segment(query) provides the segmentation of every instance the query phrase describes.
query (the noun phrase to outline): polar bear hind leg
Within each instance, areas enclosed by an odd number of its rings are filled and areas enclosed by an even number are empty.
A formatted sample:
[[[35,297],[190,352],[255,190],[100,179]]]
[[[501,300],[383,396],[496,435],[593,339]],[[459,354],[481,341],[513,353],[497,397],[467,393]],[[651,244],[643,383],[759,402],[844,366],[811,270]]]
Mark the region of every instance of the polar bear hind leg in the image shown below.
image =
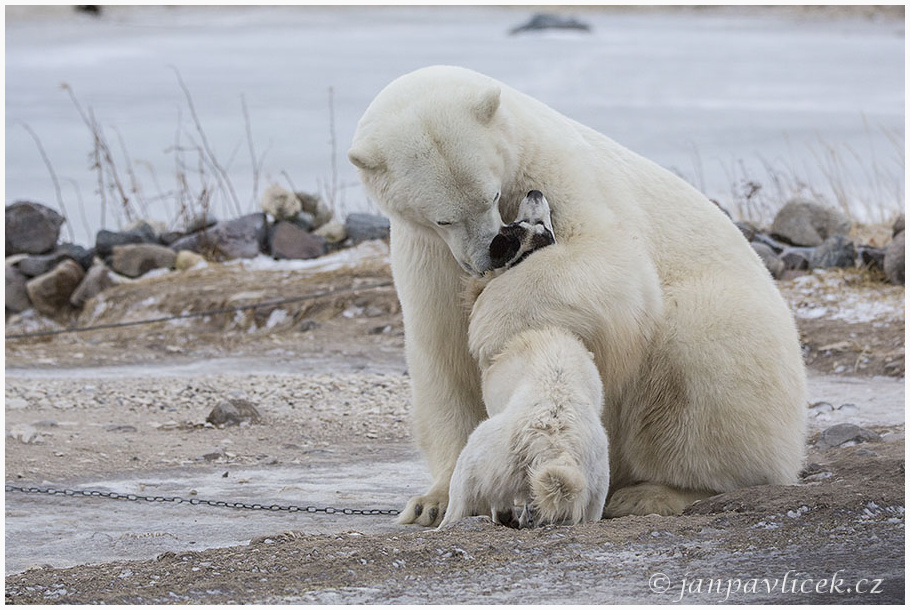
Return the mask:
[[[614,518],[632,515],[644,515],[655,514],[663,516],[676,515],[682,513],[684,509],[694,502],[715,495],[716,492],[687,490],[683,490],[656,483],[641,483],[616,490],[608,500],[603,512],[603,518]]]

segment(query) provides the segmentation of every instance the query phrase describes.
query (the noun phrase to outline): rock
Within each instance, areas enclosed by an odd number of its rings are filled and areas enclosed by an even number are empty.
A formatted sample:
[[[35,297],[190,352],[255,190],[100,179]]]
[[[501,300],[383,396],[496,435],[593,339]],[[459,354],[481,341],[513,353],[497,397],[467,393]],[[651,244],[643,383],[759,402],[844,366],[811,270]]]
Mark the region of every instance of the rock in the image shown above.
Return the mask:
[[[20,261],[17,266],[18,270],[24,275],[29,278],[37,277],[54,269],[57,265],[64,257],[56,253],[41,255],[32,255],[25,258]]]
[[[363,241],[375,239],[389,239],[390,224],[389,219],[383,216],[371,214],[359,213],[349,214],[346,220],[345,225],[347,236],[351,241],[355,245]]]
[[[260,200],[260,205],[263,211],[271,216],[277,221],[295,219],[300,212],[303,211],[302,203],[296,194],[277,185],[271,185],[265,191]]]
[[[257,423],[261,422],[261,417],[258,411],[252,403],[246,400],[237,398],[233,398],[224,401],[214,408],[207,417],[206,421],[216,426],[223,426],[238,425],[244,422]]]
[[[874,269],[882,271],[884,270],[885,249],[881,248],[877,248],[870,246],[861,246],[857,248],[857,256],[860,266],[867,269]]]
[[[112,255],[114,246],[118,246],[134,244],[157,244],[159,241],[149,225],[144,225],[133,231],[114,232],[104,229],[97,231],[95,249],[98,256],[106,259]]]
[[[326,239],[329,244],[339,244],[347,238],[347,231],[345,226],[343,223],[336,221],[332,221],[323,225],[314,231],[314,234],[318,235]]]
[[[773,250],[776,254],[780,254],[787,246],[760,232],[756,232],[751,241],[763,244]]]
[[[29,277],[36,277],[50,271],[64,258],[69,258],[80,264],[83,270],[87,270],[92,264],[94,260],[94,250],[89,250],[75,244],[61,244],[51,254],[37,255],[31,255],[24,258],[17,265],[20,272]]]
[[[174,268],[177,254],[174,250],[165,246],[150,244],[131,244],[120,246],[114,246],[110,264],[113,271],[131,278],[136,278],[154,269],[159,269],[163,268],[170,269]]]
[[[117,283],[114,278],[109,268],[103,262],[98,262],[89,269],[82,281],[70,297],[70,304],[77,308],[81,308],[90,300]]]
[[[751,242],[750,244],[755,252],[759,255],[766,268],[771,274],[774,279],[779,279],[785,268],[784,263],[770,247],[764,244],[756,242]]]
[[[175,264],[175,268],[179,271],[184,271],[206,262],[204,257],[194,252],[186,250],[182,250],[177,253]]]
[[[513,35],[525,32],[552,29],[573,30],[585,32],[589,32],[591,28],[589,24],[579,21],[573,17],[566,17],[553,14],[537,13],[527,22],[510,30],[510,35]]]
[[[297,192],[296,194],[302,206],[302,210],[312,216],[313,220],[312,230],[318,229],[331,221],[334,215],[333,209],[318,196],[302,192]]]
[[[144,235],[150,235],[154,237],[154,241],[160,243],[159,240],[160,235],[166,231],[166,226],[159,221],[147,219],[140,219],[131,223],[124,228],[124,232],[133,233],[138,233]]]
[[[22,253],[33,254],[43,254],[51,252],[54,248],[58,240],[61,226],[65,221],[64,217],[49,207],[34,202],[19,201],[6,207],[5,235],[6,243],[6,256]]]
[[[815,249],[810,258],[810,268],[833,268],[831,267],[849,268],[855,266],[856,252],[853,242],[847,237],[841,234],[835,234],[828,238],[819,246]]]
[[[185,234],[181,232],[177,231],[165,231],[159,235],[159,240],[161,244],[169,246],[178,240],[185,236]]]
[[[780,258],[787,270],[804,270],[809,268],[811,257],[814,251],[814,248],[789,247],[780,253]]]
[[[822,448],[832,448],[841,446],[851,441],[857,443],[881,441],[881,436],[873,431],[848,423],[843,423],[830,427],[822,432],[818,441],[817,445]]]
[[[194,233],[174,242],[170,247],[175,251],[188,250],[201,254],[212,260],[231,260],[241,258],[254,258],[266,248],[268,235],[268,226],[265,213],[254,213],[229,221],[223,221],[206,230]]]
[[[815,248],[791,247],[786,247],[780,254],[780,258],[784,265],[786,270],[804,270],[809,269],[810,260]]]
[[[772,237],[791,245],[802,246],[820,246],[827,238],[838,234],[845,235],[849,234],[851,226],[850,220],[838,211],[813,202],[797,199],[789,202],[778,212],[773,221],[770,231]]]
[[[752,242],[757,232],[757,228],[747,222],[743,221],[736,221],[735,224],[744,236],[748,242]]]
[[[15,267],[11,265],[6,265],[6,280],[5,295],[6,309],[17,314],[30,308],[31,304],[26,288],[27,278]]]
[[[190,234],[215,225],[218,221],[216,217],[208,211],[193,216],[187,223],[185,229],[185,234]]]
[[[55,253],[71,258],[82,266],[84,270],[88,270],[94,263],[95,253],[95,249],[88,249],[76,244],[65,243],[60,245],[56,248]]]
[[[278,221],[270,233],[270,250],[272,257],[278,260],[283,259],[310,259],[324,255],[327,250],[327,242],[325,238],[308,232],[295,224],[284,221]]]
[[[904,267],[905,245],[905,234],[902,230],[894,238],[885,249],[883,264],[884,271],[888,279],[892,284],[899,285],[904,285],[905,281]]]
[[[70,306],[69,299],[85,276],[85,272],[79,264],[70,259],[64,259],[51,271],[30,280],[26,286],[28,296],[34,308],[39,312],[50,317],[68,312]]]
[[[892,228],[892,235],[894,238],[898,234],[904,232],[905,222],[905,214],[901,213],[895,221]]]

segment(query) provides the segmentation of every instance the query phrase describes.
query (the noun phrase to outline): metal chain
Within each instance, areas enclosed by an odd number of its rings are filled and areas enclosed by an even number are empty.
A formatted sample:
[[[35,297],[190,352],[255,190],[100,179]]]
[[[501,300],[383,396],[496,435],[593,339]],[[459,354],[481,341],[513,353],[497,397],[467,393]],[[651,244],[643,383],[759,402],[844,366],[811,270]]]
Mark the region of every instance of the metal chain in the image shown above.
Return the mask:
[[[234,502],[165,496],[148,496],[136,494],[126,494],[97,490],[81,490],[15,486],[7,483],[4,491],[34,494],[94,497],[120,500],[199,505],[240,509],[254,510],[317,513],[365,516],[380,515],[397,515],[401,512],[396,509],[362,509],[308,506],[304,506]]]

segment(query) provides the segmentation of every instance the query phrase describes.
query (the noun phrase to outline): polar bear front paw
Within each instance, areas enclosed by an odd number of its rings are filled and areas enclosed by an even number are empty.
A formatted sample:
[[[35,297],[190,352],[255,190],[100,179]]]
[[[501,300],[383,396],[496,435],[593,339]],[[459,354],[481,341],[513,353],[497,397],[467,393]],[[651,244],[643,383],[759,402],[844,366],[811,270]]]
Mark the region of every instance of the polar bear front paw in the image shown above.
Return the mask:
[[[422,526],[431,527],[436,527],[441,523],[448,504],[448,494],[434,493],[432,491],[426,495],[412,497],[405,508],[400,514],[398,520],[398,524],[408,524],[415,523]]]

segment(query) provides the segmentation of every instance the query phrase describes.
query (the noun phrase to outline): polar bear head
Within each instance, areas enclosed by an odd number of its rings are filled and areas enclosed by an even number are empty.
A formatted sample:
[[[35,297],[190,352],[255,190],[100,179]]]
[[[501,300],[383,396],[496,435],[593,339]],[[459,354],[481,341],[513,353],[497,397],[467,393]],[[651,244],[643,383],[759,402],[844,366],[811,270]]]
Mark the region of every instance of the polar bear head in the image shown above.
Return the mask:
[[[471,71],[453,67],[435,66],[405,75],[392,82],[371,103],[358,125],[348,157],[359,170],[364,185],[382,210],[395,222],[402,222],[435,232],[445,241],[457,262],[471,274],[480,275],[492,267],[488,246],[502,226],[499,203],[504,189],[516,172],[516,149],[508,114],[502,106],[502,90],[498,82]]]

